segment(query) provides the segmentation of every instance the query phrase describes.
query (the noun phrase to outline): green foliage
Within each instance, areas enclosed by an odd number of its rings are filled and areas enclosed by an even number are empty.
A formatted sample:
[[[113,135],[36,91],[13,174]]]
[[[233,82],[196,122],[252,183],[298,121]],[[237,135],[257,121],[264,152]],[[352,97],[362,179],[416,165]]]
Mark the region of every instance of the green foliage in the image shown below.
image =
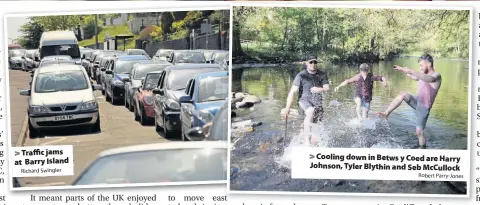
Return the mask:
[[[237,35],[244,45],[239,42],[233,44],[234,48],[234,56],[240,56],[246,53],[260,58],[265,57],[271,57],[301,59],[308,55],[314,54],[327,61],[336,62],[367,61],[376,61],[407,53],[430,53],[436,57],[459,58],[468,58],[469,50],[469,11],[451,10],[416,10],[394,9],[304,8],[234,7],[234,42]],[[272,52],[279,56],[271,56]],[[248,47],[245,41],[249,42]]]
[[[158,42],[163,40],[163,31],[161,26],[153,26],[154,29],[153,30],[150,34],[151,39],[155,42]]]
[[[45,31],[66,30],[70,30],[75,29],[77,25],[82,25],[83,23],[82,18],[81,20],[82,15],[60,15],[58,16],[42,16],[32,17],[34,21],[40,23],[38,24],[42,25]]]
[[[110,26],[103,28],[102,33],[101,31],[98,35],[98,41],[99,43],[103,43],[104,42],[105,34],[108,33],[110,37],[112,37],[116,35],[121,34],[133,35],[131,31],[128,26],[129,25],[125,25],[121,26]],[[79,42],[80,47],[81,46],[85,46],[94,45],[95,43],[95,37],[90,38],[92,39],[87,39]]]
[[[19,40],[20,45],[25,48],[38,48],[40,39],[43,32],[43,28],[42,25],[33,18],[29,18],[29,22],[28,23],[23,25],[20,30],[23,34],[23,35]]]

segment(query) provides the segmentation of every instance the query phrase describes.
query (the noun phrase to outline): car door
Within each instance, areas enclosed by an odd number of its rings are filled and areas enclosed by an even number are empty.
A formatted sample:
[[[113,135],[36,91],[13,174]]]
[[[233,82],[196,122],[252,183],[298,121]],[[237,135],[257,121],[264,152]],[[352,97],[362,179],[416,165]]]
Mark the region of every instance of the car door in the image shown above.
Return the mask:
[[[154,97],[155,104],[154,106],[155,114],[159,120],[162,116],[161,111],[162,113],[162,96],[158,94],[155,94]],[[161,72],[159,80],[157,87],[159,90],[163,89],[163,85],[165,76],[166,75],[166,71],[165,70]]]
[[[133,79],[137,70],[137,68],[133,68],[130,74],[129,75],[129,82],[126,82],[125,85],[125,90],[126,94],[125,95],[125,99],[128,103],[132,103],[131,101],[133,95],[133,91],[131,90],[132,84]]]
[[[187,105],[190,103],[181,103],[180,106],[180,120],[182,124],[182,128],[184,132],[188,127],[190,123],[187,121],[190,121],[189,112],[190,106]],[[191,80],[189,80],[186,87],[185,91],[185,95],[190,96],[191,85],[193,81]]]
[[[195,113],[196,107],[195,103],[194,98],[196,87],[196,83],[195,79],[191,79],[188,85],[189,87],[188,93],[185,93],[192,99],[192,103],[185,103],[185,125],[187,129],[191,128],[194,122]]]
[[[111,85],[113,77],[114,74],[107,74],[105,71],[103,74],[104,78],[104,82],[107,88],[107,91],[110,96],[111,96]],[[110,65],[110,68],[108,70],[112,71],[112,73],[115,68],[116,63],[113,59]]]

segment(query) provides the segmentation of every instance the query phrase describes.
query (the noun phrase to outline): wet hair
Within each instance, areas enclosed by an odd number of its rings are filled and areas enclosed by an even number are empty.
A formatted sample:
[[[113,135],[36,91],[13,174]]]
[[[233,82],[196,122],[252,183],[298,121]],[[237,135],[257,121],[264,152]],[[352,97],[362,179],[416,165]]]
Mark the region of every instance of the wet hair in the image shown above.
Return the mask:
[[[359,69],[360,71],[369,72],[370,68],[370,66],[366,63],[362,63],[359,67]]]
[[[433,57],[431,55],[427,54],[426,54],[422,56],[421,56],[418,61],[420,62],[422,60],[430,62],[432,67],[433,67],[434,63]]]

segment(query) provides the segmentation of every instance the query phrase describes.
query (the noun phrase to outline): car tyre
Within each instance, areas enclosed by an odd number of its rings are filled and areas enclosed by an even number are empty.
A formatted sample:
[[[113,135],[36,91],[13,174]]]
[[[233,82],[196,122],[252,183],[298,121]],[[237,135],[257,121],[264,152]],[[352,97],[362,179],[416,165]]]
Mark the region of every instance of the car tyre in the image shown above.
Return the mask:
[[[165,138],[168,139],[170,136],[171,138],[171,132],[172,131],[168,130],[166,123],[165,115],[164,113],[163,120],[163,130]]]
[[[155,127],[156,132],[160,132],[162,130],[160,126],[158,124],[156,114],[155,115],[154,121]]]
[[[135,99],[131,99],[129,105],[128,106],[128,110],[131,112],[135,111],[134,110],[134,105],[132,105],[132,103],[136,103],[136,100]]]
[[[113,91],[114,90],[111,91],[110,102],[113,106],[114,105],[116,104],[116,101],[114,97],[115,95]]]
[[[139,117],[137,109],[138,108],[134,107],[134,119],[135,121],[139,121],[140,119],[140,115]]]
[[[125,108],[129,108],[129,103],[127,101],[127,92],[125,91],[124,97],[125,95],[124,100],[124,104]]]
[[[97,120],[93,126],[91,130],[93,134],[94,133],[98,133],[101,132],[101,126],[100,119],[100,115],[99,115]]]
[[[140,117],[140,121],[141,125],[147,125],[148,121],[146,117],[144,116],[146,115],[143,108],[141,106],[140,109],[140,113],[141,111]]]
[[[28,121],[29,127],[29,138],[34,139],[39,137],[40,136],[40,132],[32,126],[30,120]]]

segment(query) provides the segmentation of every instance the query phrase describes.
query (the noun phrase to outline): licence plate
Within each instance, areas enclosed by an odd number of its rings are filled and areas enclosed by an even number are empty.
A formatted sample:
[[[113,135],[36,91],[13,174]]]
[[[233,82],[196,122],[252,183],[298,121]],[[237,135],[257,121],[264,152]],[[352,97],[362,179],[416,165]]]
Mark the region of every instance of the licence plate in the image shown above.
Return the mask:
[[[61,121],[68,120],[72,120],[74,119],[74,115],[65,115],[63,116],[56,116],[54,117],[54,121]]]

